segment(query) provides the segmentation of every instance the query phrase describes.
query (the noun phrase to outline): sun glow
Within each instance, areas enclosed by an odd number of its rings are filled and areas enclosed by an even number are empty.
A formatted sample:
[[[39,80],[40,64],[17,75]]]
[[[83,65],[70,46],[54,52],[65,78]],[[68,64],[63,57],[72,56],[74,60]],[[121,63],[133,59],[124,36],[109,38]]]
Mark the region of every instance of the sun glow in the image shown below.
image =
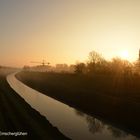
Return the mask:
[[[120,56],[122,59],[126,59],[129,60],[129,56],[130,58],[128,50],[124,50],[120,52]]]

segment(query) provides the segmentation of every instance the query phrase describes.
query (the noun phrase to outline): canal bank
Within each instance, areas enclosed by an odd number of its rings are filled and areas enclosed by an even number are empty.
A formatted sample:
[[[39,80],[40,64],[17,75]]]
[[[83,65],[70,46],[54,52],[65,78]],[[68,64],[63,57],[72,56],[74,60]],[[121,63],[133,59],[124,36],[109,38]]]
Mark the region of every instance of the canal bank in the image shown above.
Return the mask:
[[[2,69],[0,72],[0,136],[1,134],[0,139],[7,140],[16,139],[14,138],[23,140],[28,139],[55,140],[61,139],[65,140],[68,139],[64,136],[54,127],[47,121],[45,117],[41,116],[37,111],[33,109],[10,87],[6,80],[6,76],[11,72],[7,72],[6,73],[4,69],[1,73]]]

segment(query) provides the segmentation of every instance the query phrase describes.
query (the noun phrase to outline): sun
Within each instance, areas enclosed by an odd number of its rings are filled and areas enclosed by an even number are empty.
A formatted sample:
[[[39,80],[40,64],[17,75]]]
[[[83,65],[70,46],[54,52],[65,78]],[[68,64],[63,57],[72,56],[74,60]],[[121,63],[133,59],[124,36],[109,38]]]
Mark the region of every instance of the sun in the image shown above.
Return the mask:
[[[129,53],[128,50],[124,50],[120,52],[120,57],[123,59],[127,59],[128,61],[129,57]]]

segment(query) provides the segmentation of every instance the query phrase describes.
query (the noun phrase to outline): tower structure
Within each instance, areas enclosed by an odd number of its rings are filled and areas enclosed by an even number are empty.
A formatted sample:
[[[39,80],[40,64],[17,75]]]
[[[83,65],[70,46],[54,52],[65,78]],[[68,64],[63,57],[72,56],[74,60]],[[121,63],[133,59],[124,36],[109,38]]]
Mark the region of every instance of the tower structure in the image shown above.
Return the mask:
[[[138,59],[140,63],[140,48],[139,50],[139,59]]]

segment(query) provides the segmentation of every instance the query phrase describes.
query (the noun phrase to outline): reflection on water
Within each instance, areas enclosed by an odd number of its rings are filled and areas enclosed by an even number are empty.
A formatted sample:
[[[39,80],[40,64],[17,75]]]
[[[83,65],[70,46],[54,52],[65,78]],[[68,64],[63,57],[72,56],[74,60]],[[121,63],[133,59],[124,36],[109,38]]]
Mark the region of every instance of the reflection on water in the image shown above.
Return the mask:
[[[128,134],[124,132],[119,130],[119,129],[109,126],[108,125],[108,130],[110,130],[113,136],[118,138],[121,137],[127,137]]]
[[[70,107],[67,105],[60,102],[41,93],[25,85],[15,78],[14,74],[7,76],[7,80],[10,85],[21,97],[25,99],[25,101],[38,111],[49,120],[52,125],[56,127],[65,135],[70,138],[74,140],[124,140],[134,140],[139,139],[134,136],[130,134],[128,134],[116,128],[93,117],[74,109],[75,108]]]
[[[121,130],[110,125],[108,125],[104,123],[101,121],[100,121],[92,116],[87,115],[79,111],[75,110],[76,114],[80,116],[84,117],[88,124],[89,131],[94,134],[97,133],[101,133],[103,132],[105,128],[110,132],[111,135],[112,133],[112,137],[120,138],[124,138],[128,136],[129,134],[127,132],[121,131]]]
[[[86,119],[89,127],[89,131],[93,133],[94,135],[96,132],[101,133],[102,133],[102,132],[104,128],[104,127],[103,123],[95,118],[91,117],[92,116],[87,116]]]

